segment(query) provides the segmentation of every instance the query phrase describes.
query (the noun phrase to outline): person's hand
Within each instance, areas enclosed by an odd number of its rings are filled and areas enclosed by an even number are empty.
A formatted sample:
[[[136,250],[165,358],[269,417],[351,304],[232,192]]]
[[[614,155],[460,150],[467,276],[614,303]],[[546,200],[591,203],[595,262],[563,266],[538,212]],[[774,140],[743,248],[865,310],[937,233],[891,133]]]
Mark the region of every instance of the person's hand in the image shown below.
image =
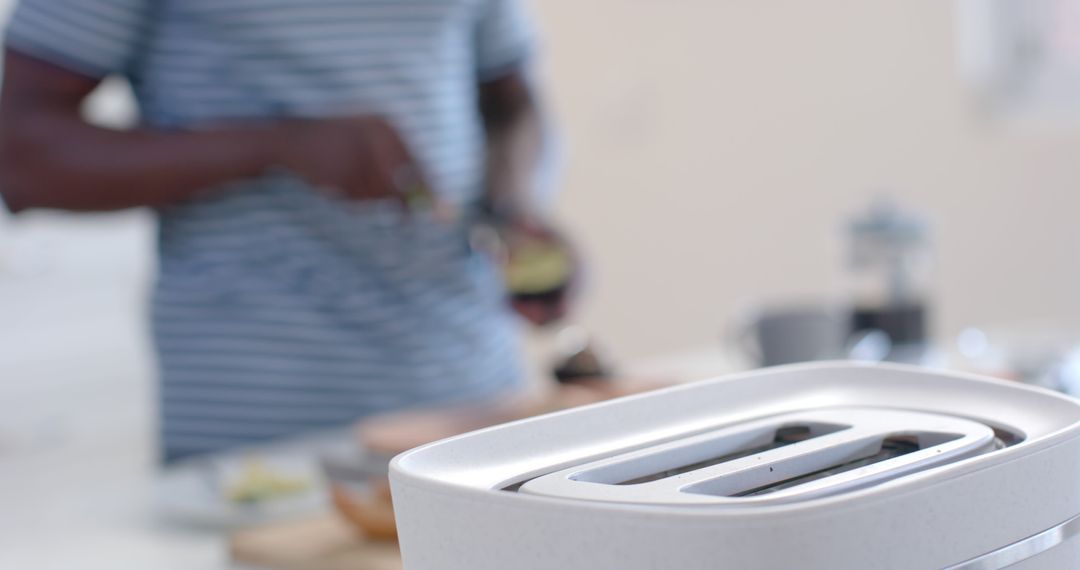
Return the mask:
[[[384,118],[376,116],[290,121],[284,125],[279,154],[279,164],[301,177],[326,194],[349,200],[393,200],[401,202],[407,209],[432,208],[437,214],[443,207],[427,183],[416,161],[395,128]]]
[[[578,254],[566,238],[551,225],[543,221],[531,218],[514,220],[503,229],[503,237],[507,264],[514,264],[516,255],[527,248],[534,248],[538,245],[544,248],[553,248],[565,256],[570,267],[565,279],[557,288],[537,294],[523,294],[511,290],[511,305],[515,312],[535,326],[546,326],[561,320],[570,312],[579,289],[581,277],[581,263]]]

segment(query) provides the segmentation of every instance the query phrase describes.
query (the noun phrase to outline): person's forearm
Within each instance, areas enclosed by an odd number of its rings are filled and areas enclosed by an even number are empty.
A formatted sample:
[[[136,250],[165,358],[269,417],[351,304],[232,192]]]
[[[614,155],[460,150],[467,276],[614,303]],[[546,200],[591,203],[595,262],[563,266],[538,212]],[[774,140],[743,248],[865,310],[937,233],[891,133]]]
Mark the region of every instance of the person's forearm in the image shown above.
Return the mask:
[[[281,137],[280,128],[257,126],[198,132],[115,131],[92,126],[75,117],[64,114],[39,113],[34,116],[6,117],[7,123],[0,133],[0,192],[13,212],[31,208],[49,208],[80,211],[105,211],[141,206],[159,207],[179,202],[207,189],[230,181],[258,176],[274,163]]]
[[[500,217],[529,217],[535,215],[535,186],[542,156],[543,136],[540,113],[533,95],[523,84],[513,84],[505,87],[483,106],[487,138],[487,198],[490,205]]]

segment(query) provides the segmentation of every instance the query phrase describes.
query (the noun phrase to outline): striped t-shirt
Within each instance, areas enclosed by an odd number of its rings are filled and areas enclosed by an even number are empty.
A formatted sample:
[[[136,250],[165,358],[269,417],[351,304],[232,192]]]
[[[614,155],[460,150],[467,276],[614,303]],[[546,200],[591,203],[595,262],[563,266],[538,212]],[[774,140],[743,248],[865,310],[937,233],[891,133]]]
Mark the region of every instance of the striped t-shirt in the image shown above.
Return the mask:
[[[499,272],[486,257],[470,249],[465,225],[445,226],[421,218],[403,223],[395,207],[380,203],[346,204],[326,198],[284,171],[253,180],[241,180],[160,212],[160,271],[153,302],[153,329],[161,367],[161,431],[165,457],[173,459],[347,423],[364,415],[408,406],[472,399],[511,387],[520,380],[515,323],[506,309]],[[133,84],[144,125],[163,130],[203,129],[242,120],[380,113],[401,132],[432,186],[445,200],[467,209],[481,194],[484,181],[484,133],[477,107],[478,84],[520,67],[531,52],[531,30],[520,0],[20,0],[6,35],[8,47],[90,76],[124,74]]]

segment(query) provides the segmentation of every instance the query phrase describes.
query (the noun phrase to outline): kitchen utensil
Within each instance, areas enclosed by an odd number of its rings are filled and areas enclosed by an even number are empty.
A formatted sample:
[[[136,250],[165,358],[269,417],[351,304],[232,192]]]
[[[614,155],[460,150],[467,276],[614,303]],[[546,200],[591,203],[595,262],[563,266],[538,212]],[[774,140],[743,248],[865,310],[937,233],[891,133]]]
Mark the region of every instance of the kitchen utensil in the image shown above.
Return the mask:
[[[391,480],[405,567],[411,570],[671,569],[948,570],[1059,570],[1076,567],[1080,548],[1080,402],[1052,392],[1008,382],[891,365],[815,364],[765,370],[664,390],[508,424],[427,445],[398,456],[391,464]]]

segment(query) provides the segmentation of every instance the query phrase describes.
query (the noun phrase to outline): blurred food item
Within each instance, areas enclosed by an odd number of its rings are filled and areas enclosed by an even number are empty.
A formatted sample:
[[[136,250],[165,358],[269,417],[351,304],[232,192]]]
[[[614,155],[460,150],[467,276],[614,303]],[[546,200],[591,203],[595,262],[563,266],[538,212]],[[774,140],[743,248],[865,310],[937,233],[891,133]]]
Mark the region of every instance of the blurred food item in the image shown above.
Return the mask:
[[[470,245],[474,250],[484,252],[496,259],[502,268],[504,282],[513,307],[518,314],[535,325],[542,327],[560,321],[569,311],[580,267],[576,251],[562,233],[546,220],[540,218],[513,216],[497,207],[489,200],[484,200],[475,208],[470,224]]]
[[[257,447],[198,457],[169,465],[160,471],[155,483],[154,500],[155,515],[172,524],[218,530],[246,528],[313,515],[325,511],[329,504],[322,467],[315,458],[331,453],[345,453],[351,450],[349,433],[341,430],[308,434],[300,438],[268,442]]]
[[[390,488],[389,479],[367,481],[365,485],[350,485],[338,483],[331,484],[331,494],[334,506],[345,519],[367,537],[374,540],[391,541],[396,539],[397,534]]]
[[[505,398],[487,404],[411,411],[389,414],[364,420],[356,426],[356,434],[360,449],[358,454],[371,460],[377,458],[387,462],[395,455],[422,445],[468,432],[507,422],[670,386],[668,382],[621,382],[594,378],[560,386],[546,398]],[[347,470],[335,469],[326,472],[333,481],[331,486],[334,505],[343,517],[369,538],[388,540],[396,537],[389,483],[384,469],[372,469],[354,470],[355,476],[350,476]]]
[[[309,479],[292,475],[272,469],[262,460],[258,458],[249,458],[245,463],[236,479],[227,483],[225,489],[225,494],[228,500],[236,504],[253,505],[295,496],[303,493],[311,489],[312,483]]]
[[[573,259],[561,244],[556,241],[529,237],[518,240],[510,246],[509,258],[505,270],[506,278],[509,290],[517,297],[531,298],[538,297],[545,298],[557,293],[567,286],[573,274]]]
[[[376,416],[360,422],[356,427],[356,435],[362,449],[372,454],[388,458],[424,444],[503,423],[655,389],[671,385],[664,382],[640,382],[630,383],[596,378],[569,385],[560,386],[549,395],[541,398],[507,398],[480,405],[415,410]]]
[[[530,400],[509,398],[493,401],[486,405],[413,410],[376,416],[359,423],[356,428],[356,433],[362,448],[374,454],[389,458],[399,453],[430,442],[526,416],[534,403]]]

